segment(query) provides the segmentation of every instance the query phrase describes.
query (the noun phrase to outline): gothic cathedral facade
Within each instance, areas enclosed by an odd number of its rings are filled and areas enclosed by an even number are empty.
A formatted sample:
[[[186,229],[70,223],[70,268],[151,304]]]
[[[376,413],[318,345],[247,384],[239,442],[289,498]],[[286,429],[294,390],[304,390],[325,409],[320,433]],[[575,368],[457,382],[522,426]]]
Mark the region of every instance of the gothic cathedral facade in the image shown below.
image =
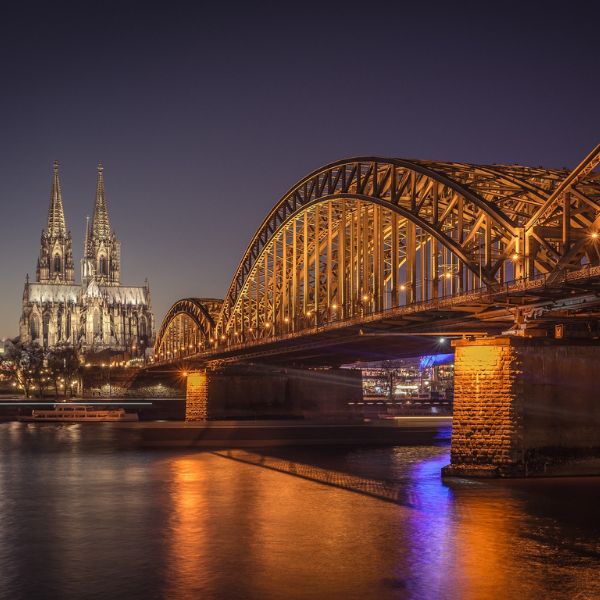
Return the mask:
[[[140,356],[153,345],[154,320],[151,308],[150,290],[147,281],[144,286],[121,286],[120,243],[111,228],[105,194],[102,164],[98,166],[96,197],[92,221],[87,220],[83,257],[81,261],[81,284],[75,283],[72,239],[66,225],[57,163],[55,161],[47,227],[42,232],[40,253],[37,264],[35,282],[30,282],[27,275],[23,297],[23,306],[20,324],[20,339],[24,342],[37,342],[47,350],[62,345],[75,347],[83,353],[111,350],[125,352]]]

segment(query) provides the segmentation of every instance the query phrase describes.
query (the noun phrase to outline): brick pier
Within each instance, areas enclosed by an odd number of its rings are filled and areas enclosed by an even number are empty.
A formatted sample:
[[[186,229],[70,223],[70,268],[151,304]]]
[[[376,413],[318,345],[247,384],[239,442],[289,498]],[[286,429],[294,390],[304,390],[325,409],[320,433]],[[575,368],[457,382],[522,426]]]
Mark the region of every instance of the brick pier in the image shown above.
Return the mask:
[[[358,402],[362,400],[362,376],[360,371],[347,369],[330,369],[316,370],[246,365],[221,368],[195,370],[188,372],[186,396],[186,421],[200,421],[208,419],[269,417],[276,418],[323,416],[348,418],[348,402]]]
[[[451,464],[443,469],[443,476],[512,477],[542,474],[554,466],[585,457],[600,457],[600,345],[594,340],[560,340],[508,337],[456,341],[454,411],[451,454]]]
[[[186,421],[202,421],[207,419],[208,415],[208,374],[206,369],[189,372],[187,376],[186,397]]]

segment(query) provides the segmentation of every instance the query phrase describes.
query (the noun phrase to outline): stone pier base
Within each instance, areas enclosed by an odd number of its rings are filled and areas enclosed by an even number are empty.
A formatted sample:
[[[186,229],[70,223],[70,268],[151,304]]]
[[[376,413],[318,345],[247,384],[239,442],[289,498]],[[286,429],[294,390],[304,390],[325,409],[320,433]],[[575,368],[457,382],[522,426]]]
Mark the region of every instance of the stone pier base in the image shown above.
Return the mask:
[[[456,340],[454,411],[450,465],[443,469],[443,476],[492,477],[516,477],[549,474],[559,466],[562,474],[569,473],[568,465],[573,464],[575,474],[577,460],[600,456],[600,345],[593,341],[500,337],[488,339]]]
[[[348,416],[348,402],[362,402],[362,376],[360,371],[345,369],[328,369],[318,370],[283,368],[260,365],[239,365],[210,370],[192,371],[188,374],[186,400],[186,421],[232,418],[286,418],[330,416]]]

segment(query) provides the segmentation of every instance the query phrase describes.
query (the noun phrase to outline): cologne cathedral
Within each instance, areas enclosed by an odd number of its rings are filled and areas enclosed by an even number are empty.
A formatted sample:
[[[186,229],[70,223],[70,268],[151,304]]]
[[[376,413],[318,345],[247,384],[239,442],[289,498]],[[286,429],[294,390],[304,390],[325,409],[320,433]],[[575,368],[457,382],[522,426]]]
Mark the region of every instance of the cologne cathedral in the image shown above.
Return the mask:
[[[83,257],[81,261],[81,284],[75,284],[74,265],[71,235],[66,226],[57,164],[55,161],[47,227],[42,231],[40,255],[37,264],[35,284],[26,278],[19,338],[24,342],[36,342],[47,349],[62,345],[72,346],[84,353],[111,350],[141,355],[152,346],[154,326],[148,282],[142,287],[121,285],[120,244],[111,228],[105,196],[103,170],[102,164],[98,166],[96,197],[92,220],[87,220]]]

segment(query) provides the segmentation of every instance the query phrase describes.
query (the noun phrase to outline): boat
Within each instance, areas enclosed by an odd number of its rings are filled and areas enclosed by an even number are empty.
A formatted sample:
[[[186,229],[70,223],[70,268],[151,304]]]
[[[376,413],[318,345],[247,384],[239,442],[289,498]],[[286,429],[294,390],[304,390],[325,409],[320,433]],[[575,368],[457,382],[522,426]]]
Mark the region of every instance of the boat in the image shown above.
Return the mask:
[[[128,413],[122,408],[100,408],[86,405],[68,406],[55,405],[54,409],[33,409],[30,416],[20,416],[18,421],[31,422],[134,422],[139,420],[137,413]]]

